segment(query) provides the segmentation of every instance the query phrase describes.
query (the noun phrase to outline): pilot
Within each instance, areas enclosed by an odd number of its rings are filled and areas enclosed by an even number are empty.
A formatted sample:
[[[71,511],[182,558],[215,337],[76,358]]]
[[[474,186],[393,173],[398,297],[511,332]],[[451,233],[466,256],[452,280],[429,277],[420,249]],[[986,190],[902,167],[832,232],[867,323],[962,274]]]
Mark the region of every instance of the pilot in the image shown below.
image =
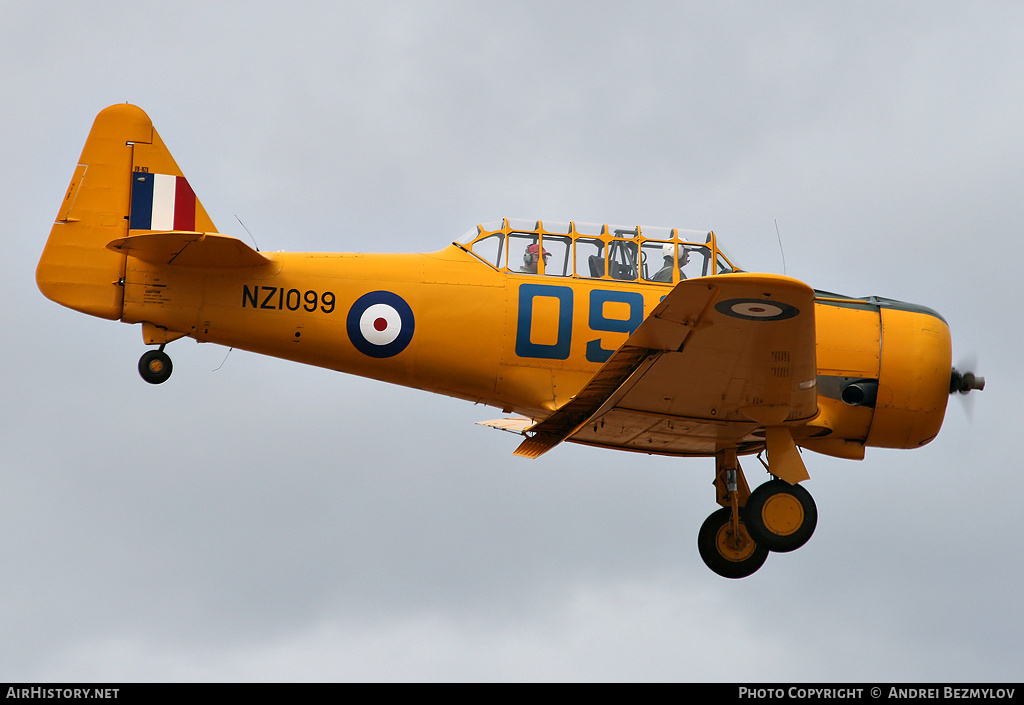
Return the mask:
[[[524,265],[518,271],[522,273],[538,273],[538,264],[542,253],[546,264],[550,254],[545,250],[542,252],[539,243],[534,243],[528,247],[524,255]]]
[[[652,281],[672,283],[673,279],[673,250],[676,246],[667,242],[663,247],[664,266],[653,276]],[[679,270],[679,276],[681,281],[687,278],[682,268],[689,262],[689,250],[683,246],[680,253]]]

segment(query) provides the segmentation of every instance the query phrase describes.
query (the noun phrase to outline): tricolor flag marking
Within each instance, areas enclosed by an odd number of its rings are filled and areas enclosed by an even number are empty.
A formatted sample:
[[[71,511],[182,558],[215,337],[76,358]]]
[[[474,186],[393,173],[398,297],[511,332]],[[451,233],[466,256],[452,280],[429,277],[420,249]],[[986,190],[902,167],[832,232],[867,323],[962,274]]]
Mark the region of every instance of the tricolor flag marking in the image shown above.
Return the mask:
[[[196,218],[196,196],[184,177],[142,172],[133,172],[130,225],[131,229],[163,231],[194,231]]]

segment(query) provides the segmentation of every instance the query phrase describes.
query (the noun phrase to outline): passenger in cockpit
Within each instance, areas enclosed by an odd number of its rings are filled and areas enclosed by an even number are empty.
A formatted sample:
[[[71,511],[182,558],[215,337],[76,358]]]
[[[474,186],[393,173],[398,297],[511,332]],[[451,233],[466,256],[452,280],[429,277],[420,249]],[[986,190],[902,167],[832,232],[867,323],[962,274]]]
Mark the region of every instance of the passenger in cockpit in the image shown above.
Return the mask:
[[[664,266],[653,276],[652,281],[670,283],[673,281],[674,255],[673,251],[677,246],[667,242],[663,247]],[[681,281],[687,278],[682,268],[689,262],[689,251],[683,246],[680,253],[679,270],[679,277]]]
[[[546,263],[551,254],[544,250],[542,254],[539,243],[534,243],[528,247],[524,255],[524,266],[519,269],[519,273],[537,273],[540,257],[543,256]]]

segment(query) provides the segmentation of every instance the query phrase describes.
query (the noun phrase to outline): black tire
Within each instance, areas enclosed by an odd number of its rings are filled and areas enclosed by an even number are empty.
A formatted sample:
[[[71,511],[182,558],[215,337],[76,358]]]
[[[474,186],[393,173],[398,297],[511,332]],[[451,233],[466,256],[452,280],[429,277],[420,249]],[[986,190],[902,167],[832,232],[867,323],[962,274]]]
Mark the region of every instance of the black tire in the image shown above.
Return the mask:
[[[172,372],[172,365],[171,360],[167,354],[160,350],[149,350],[141,356],[138,366],[139,373],[145,381],[151,384],[160,384],[166,381],[170,376]]]
[[[756,542],[774,552],[789,552],[801,547],[809,540],[815,529],[817,520],[816,506],[809,492],[800,485],[793,485],[777,479],[762,484],[751,493],[744,507],[744,519],[749,532]]]
[[[699,553],[707,566],[715,573],[726,578],[735,579],[747,577],[757,571],[764,564],[769,551],[755,542],[741,520],[740,525],[741,546],[737,549],[731,546],[731,509],[721,508],[709,516],[700,528],[697,541]]]

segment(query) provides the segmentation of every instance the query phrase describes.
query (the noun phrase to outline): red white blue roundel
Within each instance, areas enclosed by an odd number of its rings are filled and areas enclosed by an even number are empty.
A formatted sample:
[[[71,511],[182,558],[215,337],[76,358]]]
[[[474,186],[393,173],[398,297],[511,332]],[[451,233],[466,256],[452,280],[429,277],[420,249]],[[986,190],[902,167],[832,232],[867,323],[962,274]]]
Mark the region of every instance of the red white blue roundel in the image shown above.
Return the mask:
[[[412,309],[400,296],[387,291],[374,291],[361,296],[350,308],[346,322],[348,336],[355,347],[362,353],[375,358],[386,358],[396,355],[404,350],[412,339],[415,324]]]
[[[775,321],[793,318],[799,314],[799,309],[783,302],[772,302],[761,299],[732,299],[723,301],[715,305],[715,309],[719,312],[726,315],[747,320]]]

